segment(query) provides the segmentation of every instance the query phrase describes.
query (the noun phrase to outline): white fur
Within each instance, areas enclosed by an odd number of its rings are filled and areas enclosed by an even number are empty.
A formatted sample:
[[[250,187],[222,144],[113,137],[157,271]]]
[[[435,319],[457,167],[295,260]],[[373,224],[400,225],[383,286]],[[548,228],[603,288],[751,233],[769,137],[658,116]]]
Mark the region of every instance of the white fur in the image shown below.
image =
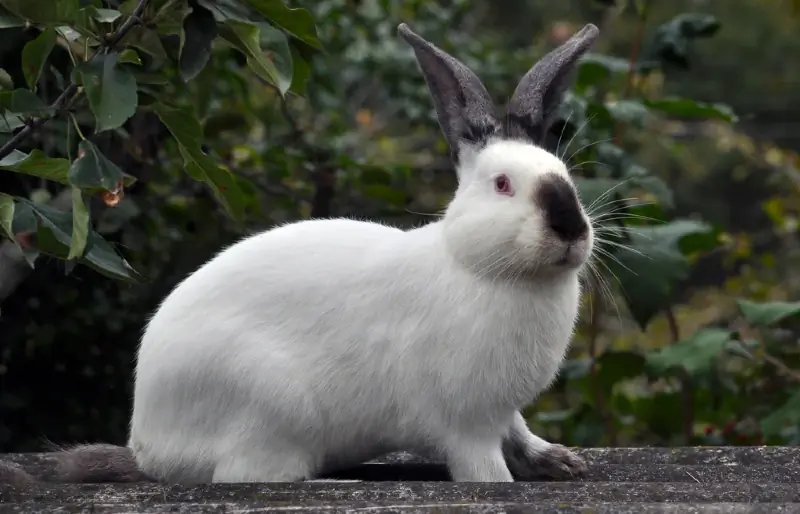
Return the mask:
[[[226,249],[183,281],[164,301],[147,326],[138,356],[130,442],[139,466],[147,475],[172,482],[282,481],[316,477],[325,470],[361,462],[390,451],[407,450],[447,459],[454,480],[512,481],[501,451],[502,439],[513,436],[533,452],[544,452],[550,444],[530,433],[518,412],[552,382],[568,347],[578,312],[580,293],[578,275],[592,248],[592,238],[572,249],[570,266],[553,266],[567,248],[545,229],[543,214],[534,201],[537,185],[547,171],[569,178],[563,163],[549,152],[521,142],[494,141],[462,162],[459,189],[442,220],[407,232],[379,224],[343,219],[301,221],[254,235]],[[511,197],[496,194],[491,177],[498,173],[508,174],[517,193]]]

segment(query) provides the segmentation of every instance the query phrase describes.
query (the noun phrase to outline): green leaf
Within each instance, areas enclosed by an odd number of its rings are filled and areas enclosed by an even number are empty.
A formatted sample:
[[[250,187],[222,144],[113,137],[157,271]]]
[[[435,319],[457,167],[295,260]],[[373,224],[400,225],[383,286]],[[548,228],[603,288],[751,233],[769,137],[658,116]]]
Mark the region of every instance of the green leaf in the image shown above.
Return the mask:
[[[70,185],[82,189],[100,189],[112,192],[118,192],[122,184],[123,172],[112,162],[102,154],[98,147],[88,140],[82,140],[79,145],[78,158],[69,166],[68,178]]]
[[[153,107],[157,115],[179,144],[179,149],[184,161],[184,167],[187,173],[194,179],[208,184],[229,215],[236,220],[242,220],[244,216],[245,206],[244,196],[235,179],[231,173],[221,168],[207,155],[202,150],[203,131],[199,121],[195,118],[191,107],[173,107],[158,103]]]
[[[46,27],[40,35],[26,44],[23,49],[22,54],[22,68],[26,82],[31,89],[35,90],[39,79],[49,56],[56,43],[56,32],[54,28]]]
[[[656,100],[644,100],[644,104],[651,109],[673,116],[684,118],[694,118],[717,119],[733,123],[738,121],[738,117],[729,106],[718,103],[711,104],[696,101],[691,99],[678,97],[667,97]]]
[[[629,60],[601,54],[588,53],[580,58],[578,65],[578,71],[576,79],[576,84],[580,87],[585,87],[609,80],[614,74],[626,74],[629,69]]]
[[[37,229],[37,220],[33,210],[30,206],[30,202],[19,197],[15,203],[15,210],[12,231],[14,234],[29,233],[34,233]]]
[[[591,368],[591,359],[587,358],[579,358],[577,359],[568,359],[562,362],[560,367],[559,376],[562,376],[566,379],[572,381],[587,377]]]
[[[159,35],[156,31],[140,26],[136,26],[120,41],[120,46],[134,47],[144,53],[152,57],[151,69],[158,69],[168,61],[168,56]]]
[[[616,253],[617,262],[612,261],[608,263],[614,270],[625,295],[630,312],[640,326],[644,330],[654,316],[660,312],[670,303],[677,282],[686,278],[690,267],[684,253],[703,250],[708,240],[702,238],[691,240],[691,236],[702,236],[713,232],[713,228],[706,224],[689,220],[679,220],[656,226],[638,226],[629,235],[630,250],[622,250]]]
[[[0,108],[4,108],[8,110],[9,115],[32,116],[49,116],[54,114],[54,109],[47,105],[34,93],[27,89],[18,89],[11,91],[6,91],[0,92]]]
[[[687,338],[648,354],[647,359],[647,367],[658,374],[664,374],[676,369],[681,369],[691,376],[698,376],[709,371],[721,354],[728,348],[732,335],[731,331],[715,328],[699,330]]]
[[[0,6],[0,29],[5,29],[10,28],[21,27],[25,26],[25,20],[14,14],[1,5]]]
[[[603,353],[596,361],[597,367],[597,376],[600,383],[607,392],[610,392],[616,383],[639,376],[644,372],[646,361],[644,356],[636,352],[608,350]]]
[[[192,10],[183,21],[183,36],[181,40],[179,65],[181,76],[186,83],[199,74],[207,63],[210,57],[213,42],[217,35],[217,26],[213,13],[196,3]]]
[[[79,189],[73,186],[72,191],[72,229],[71,238],[67,260],[72,260],[83,256],[86,247],[89,229],[89,214],[84,193]]]
[[[25,125],[25,122],[18,116],[8,111],[0,109],[0,133],[10,133],[21,127]]]
[[[61,158],[50,158],[38,149],[34,149],[29,155],[16,150],[1,160],[0,161],[0,169],[13,171],[58,182],[64,184],[68,183],[69,160]]]
[[[283,0],[246,0],[247,3],[259,12],[271,22],[305,43],[315,49],[322,49],[322,44],[318,38],[316,27],[313,16],[306,10],[301,8],[291,8],[287,7]]]
[[[14,210],[14,217],[12,225],[12,232],[15,238],[22,234],[36,234],[38,225],[37,219],[33,211],[28,202],[23,199],[16,199]],[[35,268],[35,262],[40,254],[39,249],[23,246],[15,239],[15,242],[22,252],[23,256],[26,260],[31,268]]]
[[[19,17],[32,21],[39,24],[52,25],[69,25],[74,19],[80,9],[79,0],[3,0],[3,5],[6,9]]]
[[[99,38],[102,31],[102,29],[99,23],[102,16],[101,16],[97,7],[93,5],[89,5],[80,9],[73,22],[70,28],[85,36],[93,38]]]
[[[232,19],[240,21],[248,22],[261,17],[258,12],[248,5],[244,4],[238,0],[196,0],[198,3],[213,13],[217,21],[222,22],[228,19]]]
[[[760,326],[768,326],[779,322],[787,318],[800,314],[800,302],[786,302],[782,301],[764,302],[755,302],[741,298],[737,303],[740,311],[749,324]]]
[[[674,207],[674,197],[672,189],[659,177],[651,174],[644,168],[638,165],[631,165],[626,170],[624,174],[624,178],[629,186],[628,190],[637,187],[641,188],[653,195],[661,206],[668,208]]]
[[[65,260],[69,254],[72,241],[73,221],[73,215],[68,212],[64,212],[45,204],[36,204],[22,198],[20,205],[25,205],[34,213],[37,229],[37,246],[40,251],[49,255]],[[138,281],[138,275],[122,256],[117,253],[100,235],[93,231],[89,231],[85,252],[82,257],[77,258],[77,262],[90,267],[103,274],[112,278],[133,282]]]
[[[11,77],[4,69],[0,69],[0,91],[9,90],[14,89],[14,85],[13,81]]]
[[[14,238],[13,228],[12,228],[14,216],[14,201],[12,197],[6,194],[0,193],[0,228],[5,235],[10,239]]]
[[[303,96],[307,95],[307,85],[310,75],[310,67],[308,63],[297,48],[293,44],[290,47],[293,70],[290,91],[298,95]]]
[[[772,437],[780,435],[784,428],[794,425],[800,424],[800,390],[796,390],[785,403],[769,414],[760,422],[761,429],[764,437]]]
[[[268,52],[267,58],[273,63],[278,72],[276,84],[282,95],[285,95],[292,83],[294,71],[292,54],[287,37],[283,32],[267,24],[259,24],[261,33],[260,38],[260,46]]]
[[[114,9],[100,8],[95,8],[95,17],[99,22],[104,23],[112,23],[118,19],[121,15],[120,11]]]
[[[651,112],[638,100],[621,100],[608,103],[605,106],[608,110],[614,119],[619,121],[639,127],[643,127],[649,119],[653,117]]]
[[[248,65],[252,71],[265,81],[278,87],[282,95],[286,92],[280,85],[286,83],[287,77],[281,77],[281,73],[272,61],[270,56],[266,56],[260,46],[260,28],[254,24],[230,19],[219,25],[219,35],[235,47],[246,56]],[[287,81],[291,82],[291,74]]]
[[[142,63],[141,59],[136,51],[132,48],[127,48],[120,53],[119,52],[118,60],[118,64],[130,64],[141,65]]]
[[[115,279],[120,279],[130,282],[139,282],[140,276],[130,265],[110,244],[94,231],[90,231],[87,244],[87,251],[79,262],[94,269],[105,276]]]
[[[118,56],[115,52],[103,55],[99,55],[80,66],[79,71],[82,83],[85,88],[89,103],[96,119],[96,133],[120,127],[126,121],[135,114],[138,104],[137,86],[135,77],[125,68],[117,65]]]
[[[683,13],[658,27],[655,36],[647,54],[667,64],[672,64],[684,68],[689,68],[688,54],[691,41],[698,38],[710,37],[720,29],[720,23],[714,15],[698,13]]]

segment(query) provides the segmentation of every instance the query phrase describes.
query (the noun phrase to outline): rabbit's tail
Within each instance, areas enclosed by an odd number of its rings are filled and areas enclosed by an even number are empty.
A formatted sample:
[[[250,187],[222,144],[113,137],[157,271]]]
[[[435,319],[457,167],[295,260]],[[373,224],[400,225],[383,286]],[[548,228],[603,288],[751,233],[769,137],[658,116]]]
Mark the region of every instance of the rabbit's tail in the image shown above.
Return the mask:
[[[0,461],[0,486],[5,485],[9,485],[19,487],[26,486],[35,483],[36,479],[17,464],[6,461]]]
[[[56,447],[54,475],[46,481],[58,483],[97,483],[120,482],[136,482],[153,481],[139,470],[131,449],[126,447],[107,444],[86,444],[69,447]],[[35,478],[16,464],[0,461],[0,485],[5,484],[20,486],[31,484],[37,482]]]

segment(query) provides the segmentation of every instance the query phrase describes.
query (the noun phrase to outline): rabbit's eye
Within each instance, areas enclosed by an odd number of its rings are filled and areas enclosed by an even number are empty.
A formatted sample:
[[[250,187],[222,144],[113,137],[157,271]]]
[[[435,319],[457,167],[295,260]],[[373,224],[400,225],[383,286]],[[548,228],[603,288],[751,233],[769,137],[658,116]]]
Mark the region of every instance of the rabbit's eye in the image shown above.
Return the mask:
[[[494,180],[494,184],[496,192],[500,194],[511,196],[514,194],[511,185],[509,178],[505,175],[498,175]]]

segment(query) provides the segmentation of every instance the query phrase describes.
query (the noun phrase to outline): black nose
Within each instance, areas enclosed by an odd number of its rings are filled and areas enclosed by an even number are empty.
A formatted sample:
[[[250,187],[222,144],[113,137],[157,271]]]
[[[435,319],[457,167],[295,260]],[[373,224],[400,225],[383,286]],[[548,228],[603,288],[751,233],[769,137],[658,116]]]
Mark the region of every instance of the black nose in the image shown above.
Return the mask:
[[[588,225],[582,213],[579,201],[574,187],[564,178],[555,174],[548,174],[542,181],[537,191],[537,201],[544,212],[547,224],[561,240],[569,242],[585,237],[588,232]]]

